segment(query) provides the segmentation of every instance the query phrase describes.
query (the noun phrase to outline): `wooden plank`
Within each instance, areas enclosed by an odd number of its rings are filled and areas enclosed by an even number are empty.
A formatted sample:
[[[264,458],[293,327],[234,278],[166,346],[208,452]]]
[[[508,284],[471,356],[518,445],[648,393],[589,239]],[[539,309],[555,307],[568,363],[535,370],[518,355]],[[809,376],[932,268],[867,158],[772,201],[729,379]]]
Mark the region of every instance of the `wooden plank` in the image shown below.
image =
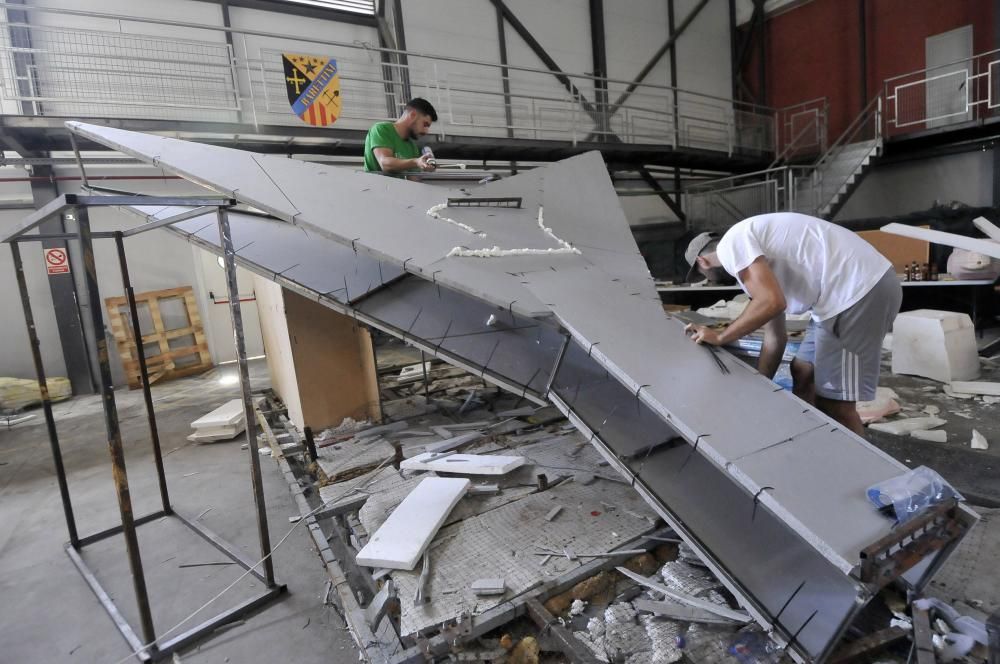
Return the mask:
[[[525,457],[517,456],[487,455],[478,455],[426,452],[401,462],[400,467],[404,469],[415,470],[423,470],[461,474],[482,475],[503,475],[523,465],[526,461]]]
[[[370,540],[357,555],[356,560],[359,565],[383,568],[413,570],[427,547],[454,507],[467,491],[471,483],[468,479],[431,477],[423,480],[403,501],[372,536]]]

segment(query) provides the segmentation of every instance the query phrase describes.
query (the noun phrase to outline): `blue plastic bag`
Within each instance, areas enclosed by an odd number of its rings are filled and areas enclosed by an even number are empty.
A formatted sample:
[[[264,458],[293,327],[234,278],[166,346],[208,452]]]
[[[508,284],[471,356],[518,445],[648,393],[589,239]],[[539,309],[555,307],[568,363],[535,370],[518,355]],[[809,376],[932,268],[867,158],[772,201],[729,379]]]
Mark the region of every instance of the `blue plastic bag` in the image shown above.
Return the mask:
[[[955,489],[936,472],[925,466],[920,466],[903,474],[886,480],[870,487],[866,492],[871,503],[882,512],[894,518],[898,524],[904,523],[929,507],[953,498],[965,500]]]

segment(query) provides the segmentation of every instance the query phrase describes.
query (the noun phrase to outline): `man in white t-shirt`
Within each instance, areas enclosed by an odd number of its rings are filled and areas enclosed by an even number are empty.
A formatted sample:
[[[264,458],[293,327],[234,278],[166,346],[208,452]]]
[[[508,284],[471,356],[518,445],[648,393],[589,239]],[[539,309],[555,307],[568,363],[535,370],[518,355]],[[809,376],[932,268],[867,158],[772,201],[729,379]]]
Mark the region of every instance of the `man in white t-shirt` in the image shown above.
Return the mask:
[[[811,313],[812,319],[805,338],[791,365],[794,393],[861,436],[864,430],[855,406],[856,402],[873,400],[878,380],[882,342],[899,310],[903,291],[891,263],[867,242],[849,230],[826,221],[797,213],[772,213],[748,218],[731,227],[720,239],[716,234],[702,233],[693,239],[684,255],[691,267],[688,279],[697,271],[715,283],[733,276],[751,299],[743,314],[720,333],[704,326],[690,325],[686,329],[696,343],[724,346],[762,327],[765,333],[757,370],[772,379],[780,363],[786,344],[785,313]]]

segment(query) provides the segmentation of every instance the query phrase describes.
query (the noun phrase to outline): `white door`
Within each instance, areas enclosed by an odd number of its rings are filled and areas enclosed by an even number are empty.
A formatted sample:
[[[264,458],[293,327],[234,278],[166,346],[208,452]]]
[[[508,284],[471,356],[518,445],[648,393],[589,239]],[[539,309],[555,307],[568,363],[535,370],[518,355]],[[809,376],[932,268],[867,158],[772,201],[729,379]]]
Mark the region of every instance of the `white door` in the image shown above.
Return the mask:
[[[973,119],[969,103],[970,70],[973,45],[973,35],[972,24],[927,38],[925,43],[926,71],[926,128],[937,127]]]

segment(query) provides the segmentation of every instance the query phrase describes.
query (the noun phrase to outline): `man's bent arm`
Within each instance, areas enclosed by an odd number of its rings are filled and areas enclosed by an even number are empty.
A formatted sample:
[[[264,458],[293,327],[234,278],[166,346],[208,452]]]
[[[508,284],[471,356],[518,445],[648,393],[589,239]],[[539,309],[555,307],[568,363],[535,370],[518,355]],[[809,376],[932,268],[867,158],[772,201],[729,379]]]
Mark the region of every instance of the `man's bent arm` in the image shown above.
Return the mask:
[[[419,158],[401,159],[394,157],[392,149],[388,148],[374,148],[372,151],[377,160],[382,171],[388,173],[393,173],[411,170],[416,170],[421,169]]]
[[[787,336],[784,311],[774,317],[764,325],[764,337],[758,363],[758,372],[772,380],[782,360],[787,341]]]
[[[785,297],[775,276],[764,256],[759,256],[753,263],[739,273],[739,278],[748,294],[752,298],[743,313],[719,335],[720,344],[728,344],[756,330],[779,315],[783,315],[786,308]]]

